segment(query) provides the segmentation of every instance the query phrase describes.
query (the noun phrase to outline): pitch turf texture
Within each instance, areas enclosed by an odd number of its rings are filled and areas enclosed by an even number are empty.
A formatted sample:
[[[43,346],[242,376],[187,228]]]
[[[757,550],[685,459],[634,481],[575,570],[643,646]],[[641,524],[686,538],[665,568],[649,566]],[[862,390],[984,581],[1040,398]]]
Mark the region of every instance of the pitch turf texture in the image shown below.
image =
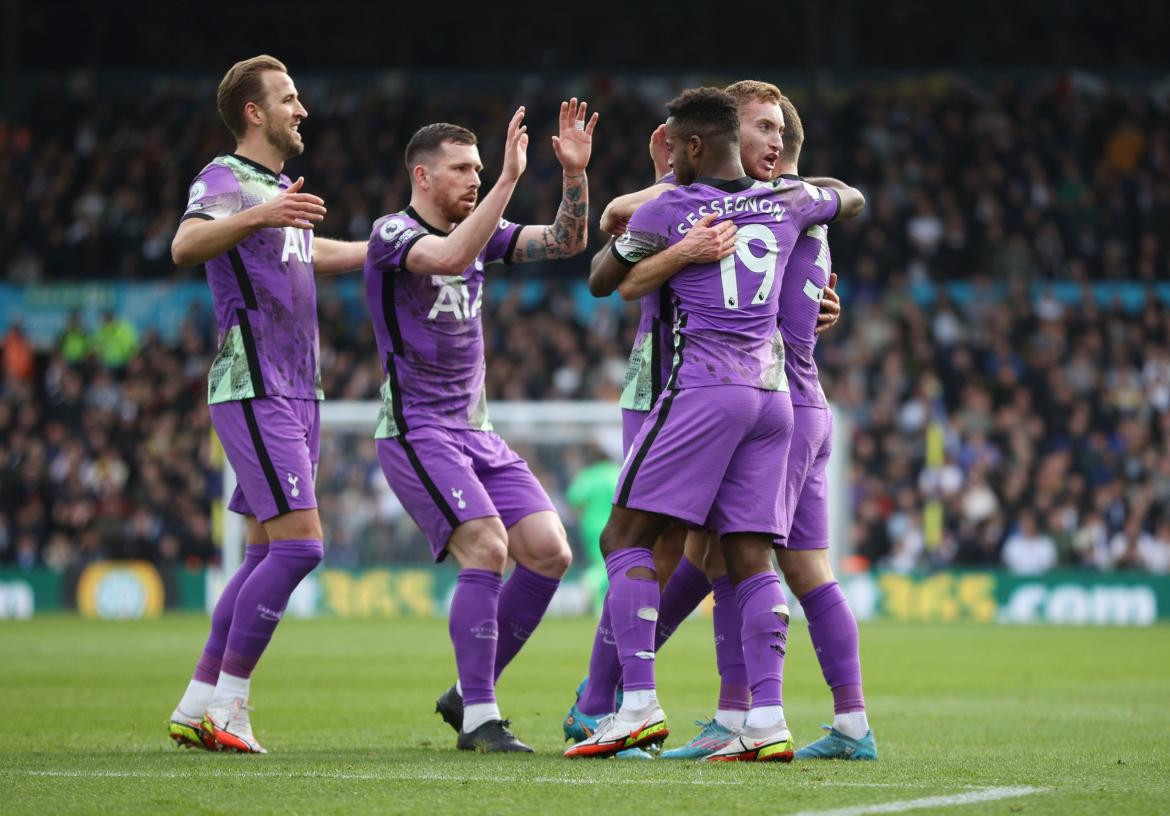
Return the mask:
[[[546,621],[500,682],[501,708],[537,755],[493,756],[456,752],[454,733],[433,713],[434,699],[454,678],[445,620],[287,620],[253,679],[254,724],[268,756],[223,755],[175,749],[165,735],[165,722],[186,681],[208,625],[196,615],[147,622],[92,622],[64,616],[0,623],[0,813],[302,814],[337,813],[767,814],[951,813],[956,814],[1170,814],[1170,629],[1061,628],[875,624],[861,626],[866,695],[881,754],[877,763],[809,762],[757,765],[562,759],[561,721],[587,660],[593,623],[584,619]],[[692,720],[709,714],[716,692],[709,619],[686,622],[660,655],[660,694],[674,729],[668,748],[693,735]],[[814,739],[832,709],[802,623],[792,626],[785,690],[786,713],[799,745]]]

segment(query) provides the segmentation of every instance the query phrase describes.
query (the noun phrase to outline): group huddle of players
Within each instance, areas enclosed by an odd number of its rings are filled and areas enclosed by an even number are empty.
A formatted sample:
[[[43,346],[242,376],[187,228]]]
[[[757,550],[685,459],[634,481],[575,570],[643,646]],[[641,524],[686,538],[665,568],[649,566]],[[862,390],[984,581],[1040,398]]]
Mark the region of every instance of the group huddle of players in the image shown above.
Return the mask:
[[[600,545],[610,583],[585,679],[563,723],[568,757],[689,758],[719,761],[787,761],[796,758],[876,759],[863,699],[856,622],[828,564],[827,470],[833,423],[812,356],[818,332],[837,319],[826,224],[861,212],[862,194],[833,178],[801,179],[796,169],[804,134],[795,107],[773,84],[744,80],[728,87],[688,89],[667,105],[668,119],[650,138],[657,183],[609,202],[600,220],[610,239],[593,259],[589,282],[593,294],[640,298],[642,313],[621,400],[626,455]],[[315,277],[364,268],[366,297],[385,376],[374,441],[385,478],[429,542],[436,563],[452,556],[460,568],[448,616],[458,681],[437,699],[437,710],[456,731],[458,749],[530,752],[510,730],[496,703],[495,683],[538,625],[572,560],[565,531],[546,493],[523,460],[491,429],[484,386],[482,307],[486,266],[570,257],[586,249],[589,163],[598,116],[575,98],[562,103],[552,147],[563,168],[563,196],[552,224],[519,226],[502,217],[526,163],[529,136],[521,106],[508,123],[502,167],[496,184],[481,199],[477,137],[464,127],[438,122],[418,129],[405,150],[412,195],[407,207],[375,221],[369,241],[346,242],[313,236],[326,204],[281,173],[285,161],[304,151],[299,124],[309,116],[283,63],[262,55],[234,65],[219,85],[218,108],[238,147],[208,164],[196,178],[171,250],[177,265],[203,265],[212,291],[221,342],[207,382],[210,416],[239,482],[228,508],[246,516],[247,552],[214,608],[210,635],[168,729],[177,745],[262,754],[248,714],[250,677],[298,583],[322,560],[323,537],[314,488],[319,442],[320,382]],[[669,728],[655,691],[655,655],[662,644],[712,590],[720,694],[714,715],[687,744],[662,752]],[[802,605],[836,712],[826,735],[797,751],[784,717],[781,691],[789,612],[775,563]]]

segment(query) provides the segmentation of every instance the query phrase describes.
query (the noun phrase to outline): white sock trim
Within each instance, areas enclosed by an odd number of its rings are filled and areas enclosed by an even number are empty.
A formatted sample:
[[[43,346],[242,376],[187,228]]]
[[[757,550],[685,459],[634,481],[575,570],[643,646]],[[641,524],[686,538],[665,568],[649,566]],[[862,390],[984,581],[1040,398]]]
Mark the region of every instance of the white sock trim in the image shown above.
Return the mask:
[[[250,678],[244,678],[231,675],[221,671],[213,696],[210,707],[224,707],[229,705],[236,699],[248,700],[250,692]]]
[[[494,720],[502,719],[496,702],[484,703],[465,705],[463,717],[462,732],[469,733],[473,731],[484,723]]]
[[[870,729],[865,710],[833,715],[833,728],[839,732],[853,739],[862,739]]]
[[[731,710],[717,709],[714,716],[715,721],[724,727],[733,731],[738,731],[744,728],[747,712],[740,710]]]
[[[188,719],[197,719],[201,718],[210,704],[214,696],[215,686],[209,683],[192,679],[177,706],[174,713]]]
[[[751,729],[770,730],[786,727],[783,706],[760,706],[751,708],[746,717],[745,728]]]
[[[622,709],[629,711],[640,711],[650,706],[657,704],[656,689],[646,689],[640,690],[627,691],[624,693]]]

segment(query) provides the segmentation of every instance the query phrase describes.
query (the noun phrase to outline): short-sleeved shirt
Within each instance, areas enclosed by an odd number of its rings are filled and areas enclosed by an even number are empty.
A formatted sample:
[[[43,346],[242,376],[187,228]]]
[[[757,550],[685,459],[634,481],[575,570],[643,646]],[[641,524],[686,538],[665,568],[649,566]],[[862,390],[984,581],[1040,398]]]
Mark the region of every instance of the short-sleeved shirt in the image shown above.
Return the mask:
[[[788,262],[781,289],[779,306],[780,326],[785,345],[787,372],[793,405],[823,408],[827,406],[814,357],[817,339],[816,328],[821,299],[831,272],[831,257],[828,242],[828,226],[816,223],[800,233]],[[784,176],[785,179],[800,181],[797,176]]]
[[[392,438],[406,433],[412,427],[432,426],[468,430],[491,430],[484,385],[485,366],[482,321],[485,265],[498,261],[510,262],[522,227],[502,219],[482,251],[460,276],[420,275],[407,271],[407,257],[417,241],[429,234],[445,236],[445,232],[426,223],[412,207],[383,217],[374,223],[364,268],[367,305],[371,313],[378,350],[386,376],[382,388],[382,408],[374,437]]]
[[[714,212],[717,222],[731,219],[739,229],[736,252],[719,262],[688,265],[666,283],[674,309],[674,358],[668,389],[734,384],[787,392],[783,341],[777,324],[779,295],[785,266],[800,233],[810,226],[834,220],[841,204],[835,191],[796,181],[757,182],[745,177],[737,180],[698,179],[695,183],[666,192],[636,210],[626,233],[614,244],[613,253],[623,263],[629,266],[682,240],[688,230],[703,216]]]
[[[228,251],[202,264],[211,290],[218,329],[219,348],[208,377],[208,404],[271,396],[322,400],[316,291],[312,260],[313,230],[287,227],[259,229]],[[289,178],[241,156],[230,154],[217,157],[200,172],[190,187],[188,205],[182,218],[223,219],[269,200],[291,185]]]

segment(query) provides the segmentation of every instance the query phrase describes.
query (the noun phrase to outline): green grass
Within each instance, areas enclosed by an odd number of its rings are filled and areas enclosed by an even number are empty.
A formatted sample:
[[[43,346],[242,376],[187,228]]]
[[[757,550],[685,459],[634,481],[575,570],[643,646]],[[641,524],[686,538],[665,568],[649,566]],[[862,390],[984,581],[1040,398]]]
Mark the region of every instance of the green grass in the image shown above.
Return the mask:
[[[761,766],[562,760],[561,720],[586,664],[593,622],[555,619],[544,624],[502,679],[499,699],[517,734],[537,750],[536,756],[480,756],[454,751],[454,735],[433,712],[433,698],[454,679],[445,621],[287,620],[253,679],[254,725],[271,754],[259,758],[175,750],[165,736],[165,721],[185,684],[208,625],[204,618],[178,616],[150,622],[107,623],[54,616],[0,624],[0,808],[4,814],[105,813],[417,813],[719,813],[782,814],[856,807],[1014,786],[1041,788],[1025,796],[943,808],[953,814],[1170,813],[1170,629],[1097,629],[871,624],[862,628],[866,695],[880,750],[878,763],[811,762]],[[659,658],[660,697],[675,727],[668,748],[690,737],[690,720],[709,715],[716,691],[709,621],[696,619],[683,626]],[[794,624],[786,676],[785,709],[799,745],[818,737],[818,724],[831,718],[831,703],[801,624]]]

